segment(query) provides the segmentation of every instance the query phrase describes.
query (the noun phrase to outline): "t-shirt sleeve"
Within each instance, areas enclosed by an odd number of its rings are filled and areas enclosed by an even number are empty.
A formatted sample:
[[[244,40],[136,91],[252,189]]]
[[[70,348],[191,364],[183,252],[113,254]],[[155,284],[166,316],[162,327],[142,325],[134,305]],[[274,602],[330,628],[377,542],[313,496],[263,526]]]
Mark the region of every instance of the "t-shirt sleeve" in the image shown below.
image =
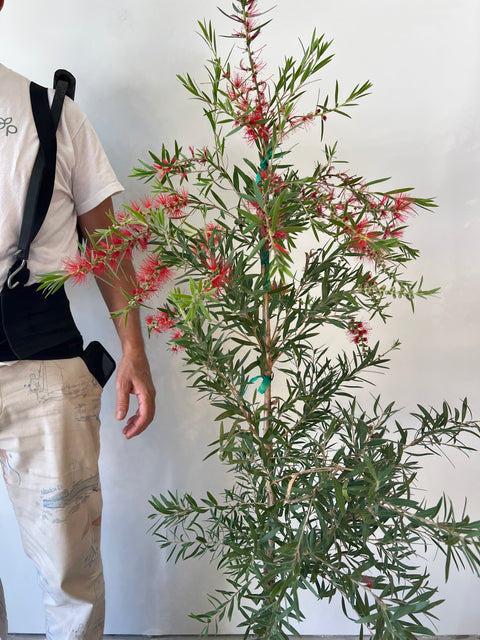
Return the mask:
[[[123,188],[116,176],[95,131],[86,117],[82,123],[72,140],[75,159],[72,174],[72,192],[77,215],[81,215],[89,211],[101,203],[105,199],[123,191]]]

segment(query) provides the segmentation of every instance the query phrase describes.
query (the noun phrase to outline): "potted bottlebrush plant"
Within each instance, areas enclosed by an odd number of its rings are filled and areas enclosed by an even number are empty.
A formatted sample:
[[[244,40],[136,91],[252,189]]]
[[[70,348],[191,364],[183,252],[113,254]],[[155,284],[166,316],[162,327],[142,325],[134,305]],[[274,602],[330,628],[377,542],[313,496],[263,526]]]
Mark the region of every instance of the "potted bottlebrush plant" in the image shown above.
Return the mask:
[[[174,489],[151,499],[153,534],[174,560],[208,556],[225,576],[226,586],[209,595],[207,611],[193,616],[214,632],[219,621],[239,611],[242,632],[266,639],[286,638],[303,618],[301,591],[311,591],[319,600],[340,596],[344,613],[358,622],[360,639],[366,631],[376,639],[404,639],[432,633],[429,626],[438,599],[416,550],[432,544],[443,552],[447,577],[452,563],[480,572],[480,523],[456,513],[446,496],[429,505],[415,492],[415,480],[423,461],[451,447],[468,452],[471,435],[479,436],[479,424],[471,419],[466,401],[456,409],[444,404],[437,410],[418,405],[409,416],[400,415],[392,402],[377,397],[361,407],[358,390],[368,384],[369,372],[388,369],[390,346],[385,352],[369,333],[368,321],[377,316],[386,321],[392,300],[400,298],[410,304],[433,293],[405,276],[405,268],[419,253],[404,240],[404,230],[411,215],[434,204],[405,190],[386,189],[382,180],[367,181],[336,160],[336,146],[321,147],[320,136],[332,115],[343,114],[371,89],[367,81],[342,98],[338,83],[330,97],[310,84],[331,60],[330,44],[315,31],[296,59],[288,56],[276,73],[263,68],[262,49],[268,21],[259,0],[237,0],[223,12],[233,23],[233,48],[224,59],[219,53],[215,31],[209,22],[198,23],[209,52],[208,83],[198,83],[187,74],[179,80],[200,104],[211,129],[211,138],[202,148],[161,147],[134,174],[151,185],[151,195],[127,206],[108,231],[101,231],[64,273],[44,280],[51,288],[68,278],[81,279],[90,272],[112,278],[123,254],[137,247],[145,252],[130,292],[126,292],[126,308],[147,307],[146,324],[151,335],[166,333],[188,376],[189,382],[218,412],[219,433],[209,452],[231,471],[229,485],[217,495],[177,495]],[[295,134],[309,127],[320,132],[318,160],[305,175],[295,165]],[[333,330],[350,338],[341,349],[328,342]],[[153,303],[154,293],[170,283],[164,304]],[[237,160],[239,139],[244,142],[243,158]],[[235,140],[235,160],[228,154]]]

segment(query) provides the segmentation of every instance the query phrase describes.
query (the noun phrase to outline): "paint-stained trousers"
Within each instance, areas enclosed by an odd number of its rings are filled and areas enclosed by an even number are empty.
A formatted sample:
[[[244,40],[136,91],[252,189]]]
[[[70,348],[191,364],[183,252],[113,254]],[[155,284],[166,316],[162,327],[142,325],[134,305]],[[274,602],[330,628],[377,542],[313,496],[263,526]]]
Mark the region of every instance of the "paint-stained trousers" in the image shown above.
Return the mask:
[[[98,471],[99,441],[99,419],[101,388],[79,357],[66,360],[23,361],[0,367],[0,460],[8,492],[19,526],[24,549],[37,568],[45,608],[47,640],[97,640],[102,638],[104,622],[104,585],[100,549],[100,526],[102,503]],[[7,618],[2,586],[0,581],[0,640],[7,640]],[[10,594],[5,576],[6,597],[22,598],[22,593]]]

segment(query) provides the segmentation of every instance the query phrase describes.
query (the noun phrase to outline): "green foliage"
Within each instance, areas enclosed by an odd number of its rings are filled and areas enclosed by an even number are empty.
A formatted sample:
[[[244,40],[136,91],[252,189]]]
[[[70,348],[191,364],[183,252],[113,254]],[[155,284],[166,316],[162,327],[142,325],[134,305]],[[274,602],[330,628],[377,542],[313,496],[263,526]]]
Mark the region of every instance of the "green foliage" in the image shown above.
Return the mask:
[[[210,449],[233,473],[232,485],[219,496],[163,495],[152,498],[154,535],[175,561],[207,555],[226,576],[226,587],[209,596],[210,610],[192,616],[205,625],[205,633],[239,610],[245,635],[274,639],[297,633],[293,624],[304,619],[298,594],[305,589],[321,599],[340,595],[344,612],[377,639],[405,639],[432,632],[426,624],[439,600],[416,554],[432,543],[444,553],[446,578],[452,562],[458,567],[468,566],[478,574],[480,566],[480,521],[471,522],[465,513],[458,518],[445,495],[433,507],[418,499],[415,483],[423,457],[452,447],[468,452],[468,436],[479,436],[478,424],[469,420],[467,402],[458,410],[444,404],[441,411],[421,407],[401,421],[392,402],[383,408],[379,397],[368,412],[358,405],[355,390],[366,382],[368,370],[387,367],[388,355],[369,345],[353,319],[360,313],[387,318],[392,299],[404,297],[411,303],[434,292],[403,278],[404,265],[419,254],[402,240],[401,227],[389,233],[385,218],[403,222],[410,207],[431,208],[432,200],[406,196],[407,189],[374,194],[370,190],[383,180],[368,182],[334,168],[335,148],[325,148],[325,163],[319,163],[311,176],[302,176],[289,161],[282,139],[314,118],[321,120],[322,133],[327,113],[343,113],[371,88],[368,82],[354,88],[346,99],[340,102],[338,82],[332,108],[326,95],[309,116],[293,116],[311,78],[330,61],[329,44],[314,33],[299,62],[288,57],[268,91],[258,79],[258,60],[250,45],[263,26],[248,31],[247,17],[252,4],[242,0],[234,5],[236,20],[244,25],[246,79],[235,84],[250,97],[243,116],[231,82],[230,62],[223,64],[217,51],[215,33],[210,23],[200,23],[201,35],[213,53],[208,68],[210,90],[187,75],[179,80],[202,105],[213,132],[214,150],[204,149],[205,170],[196,173],[197,196],[189,201],[205,220],[212,214],[218,228],[210,237],[207,251],[232,268],[228,279],[200,310],[192,285],[186,297],[170,296],[169,302],[183,317],[176,324],[183,334],[174,341],[184,350],[185,367],[191,383],[219,411],[220,435]],[[206,221],[200,229],[167,224],[168,230],[159,227],[160,254],[165,262],[182,263],[186,279],[197,278],[203,267],[199,248],[205,241]],[[244,157],[242,166],[226,167],[226,140],[233,134],[244,133],[258,150],[258,162]],[[358,350],[333,354],[322,342],[322,331],[328,326],[350,331]],[[308,231],[316,245],[306,253],[303,268],[291,260],[298,238]],[[155,180],[160,191],[174,188],[170,172]],[[152,178],[154,171],[137,170],[138,177]],[[171,162],[172,155],[162,149],[162,159]],[[177,145],[174,157],[185,157]]]
[[[235,471],[235,484],[218,498],[210,494],[199,500],[188,494],[182,497],[171,494],[152,499],[156,538],[175,560],[208,555],[226,575],[228,586],[210,599],[212,609],[194,617],[213,628],[236,607],[244,617],[245,634],[253,633],[259,637],[283,637],[294,632],[291,622],[302,618],[298,597],[300,590],[309,590],[319,598],[329,598],[340,593],[345,613],[373,632],[375,638],[414,638],[416,634],[430,633],[420,615],[432,616],[431,609],[439,603],[416,554],[432,542],[445,554],[447,578],[452,559],[457,567],[469,566],[478,574],[480,565],[479,547],[480,521],[471,522],[465,513],[458,518],[446,496],[431,507],[419,500],[413,488],[423,455],[438,454],[447,446],[469,451],[465,436],[478,433],[478,424],[469,422],[466,402],[460,410],[453,410],[445,403],[439,413],[420,406],[403,427],[397,420],[393,404],[382,409],[378,398],[368,415],[342,387],[358,380],[366,368],[385,362],[374,353],[350,363],[341,356],[334,364],[314,350],[301,356],[302,370],[279,402],[268,429],[260,436],[261,410],[246,420],[240,415],[255,405],[238,407],[234,399],[218,392],[223,383],[194,380],[196,388],[223,399],[211,401],[223,411],[217,420],[223,421],[219,439],[212,445],[212,451]],[[224,421],[231,418],[232,426],[226,430]]]
[[[414,488],[422,457],[454,447],[468,452],[465,436],[478,434],[478,423],[469,421],[466,401],[460,410],[444,405],[440,412],[422,407],[399,423],[393,403],[383,408],[378,397],[368,413],[357,404],[355,392],[369,369],[386,368],[388,357],[359,337],[357,352],[333,354],[320,341],[325,326],[347,329],[360,311],[385,318],[393,297],[422,298],[433,292],[403,278],[402,267],[419,253],[401,240],[401,233],[384,233],[381,204],[395,208],[407,190],[372,196],[368,189],[382,181],[368,183],[333,168],[335,149],[325,148],[326,164],[318,164],[311,176],[304,177],[287,161],[289,153],[280,142],[284,135],[305,124],[309,118],[292,117],[309,80],[330,61],[329,44],[314,33],[299,62],[287,57],[268,95],[268,106],[252,129],[250,115],[259,109],[265,89],[258,84],[256,62],[246,26],[246,52],[250,74],[240,88],[253,92],[243,122],[230,85],[230,63],[221,63],[211,23],[200,23],[201,35],[213,53],[208,68],[210,91],[187,75],[179,78],[186,89],[202,103],[214,136],[214,151],[204,149],[205,169],[196,174],[197,196],[189,201],[205,220],[212,211],[218,230],[210,236],[207,252],[230,266],[228,283],[201,305],[192,282],[203,269],[200,249],[206,238],[206,221],[199,231],[186,224],[177,227],[164,220],[158,228],[163,262],[182,265],[191,293],[170,295],[169,304],[182,314],[175,324],[183,334],[174,341],[182,348],[190,383],[219,410],[220,435],[210,451],[233,471],[233,485],[219,496],[165,495],[152,498],[154,535],[175,561],[207,555],[226,576],[226,587],[209,596],[210,610],[193,616],[211,630],[238,609],[243,618],[243,632],[262,638],[286,638],[303,616],[298,593],[307,589],[321,599],[340,594],[344,612],[378,639],[405,639],[432,632],[424,623],[439,602],[416,553],[432,543],[445,554],[445,568],[468,565],[478,574],[480,565],[479,522],[471,522],[465,513],[458,518],[446,496],[432,507],[419,500]],[[257,163],[247,158],[230,170],[226,161],[226,138],[245,131],[260,153]],[[314,108],[323,128],[327,112],[343,113],[371,88],[368,82],[358,86],[340,103],[338,83],[331,109],[328,95]],[[292,263],[291,252],[307,229],[318,244],[306,254],[303,269]],[[234,6],[239,23],[248,12],[249,3],[242,0]],[[160,191],[175,187],[169,172],[156,183]],[[408,198],[408,206],[431,208],[431,200]],[[137,170],[138,177],[152,178],[153,168]],[[174,157],[163,149],[161,163]],[[258,378],[263,379],[262,393],[255,390]],[[177,145],[174,158],[185,157]]]

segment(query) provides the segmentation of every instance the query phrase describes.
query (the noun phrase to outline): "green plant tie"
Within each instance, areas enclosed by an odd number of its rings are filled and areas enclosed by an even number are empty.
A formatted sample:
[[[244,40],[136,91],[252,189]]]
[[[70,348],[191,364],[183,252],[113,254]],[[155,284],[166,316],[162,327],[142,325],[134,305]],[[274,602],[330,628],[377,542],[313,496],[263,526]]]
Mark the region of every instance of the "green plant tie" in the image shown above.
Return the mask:
[[[272,377],[270,376],[264,375],[260,375],[251,379],[247,384],[252,384],[256,382],[257,380],[261,379],[262,381],[258,389],[259,393],[264,394],[270,385],[272,381]],[[244,396],[246,392],[246,387],[243,393]]]
[[[258,172],[257,171],[256,181],[257,185],[261,180],[262,178],[260,172],[260,171],[264,171],[267,169],[269,160],[272,158],[272,150],[271,150],[267,152],[267,157],[262,160],[260,164],[260,168]]]
[[[271,288],[271,284],[269,276],[269,249],[264,249],[266,250],[262,251],[261,258],[261,264],[266,266],[265,267],[265,274],[267,278],[267,284],[266,286],[267,290]]]

